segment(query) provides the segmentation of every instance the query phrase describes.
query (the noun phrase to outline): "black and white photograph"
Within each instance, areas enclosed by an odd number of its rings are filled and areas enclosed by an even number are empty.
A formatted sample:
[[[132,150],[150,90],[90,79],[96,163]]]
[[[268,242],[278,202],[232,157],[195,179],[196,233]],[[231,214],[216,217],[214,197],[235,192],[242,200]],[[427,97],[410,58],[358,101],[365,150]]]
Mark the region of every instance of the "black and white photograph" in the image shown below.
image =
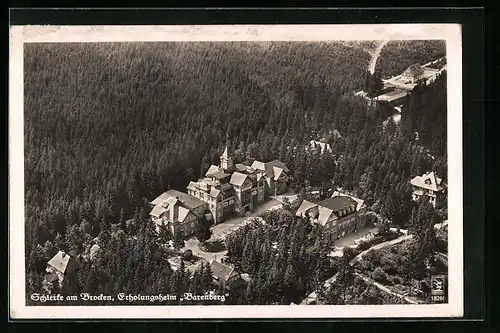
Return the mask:
[[[462,241],[461,53],[460,26],[451,24],[384,24],[378,25],[170,26],[100,27],[28,26],[11,28],[10,89],[10,297],[12,318],[196,318],[460,316],[463,310]]]

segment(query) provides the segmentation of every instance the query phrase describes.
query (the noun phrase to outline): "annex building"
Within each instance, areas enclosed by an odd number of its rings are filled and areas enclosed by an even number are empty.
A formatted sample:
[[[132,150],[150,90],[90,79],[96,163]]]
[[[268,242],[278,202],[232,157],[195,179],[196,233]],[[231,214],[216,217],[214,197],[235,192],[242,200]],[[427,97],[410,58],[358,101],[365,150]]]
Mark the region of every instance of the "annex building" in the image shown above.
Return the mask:
[[[158,231],[161,225],[165,225],[170,231],[174,235],[180,232],[186,236],[192,235],[195,231],[198,218],[208,210],[208,204],[201,200],[188,194],[175,190],[170,190],[163,193],[152,201],[150,205],[154,206],[149,214]]]
[[[303,200],[296,213],[296,216],[309,218],[312,223],[316,223],[324,226],[332,238],[337,239],[345,236],[366,226],[366,216],[367,208],[363,200],[335,191],[331,197],[316,203],[305,200]]]

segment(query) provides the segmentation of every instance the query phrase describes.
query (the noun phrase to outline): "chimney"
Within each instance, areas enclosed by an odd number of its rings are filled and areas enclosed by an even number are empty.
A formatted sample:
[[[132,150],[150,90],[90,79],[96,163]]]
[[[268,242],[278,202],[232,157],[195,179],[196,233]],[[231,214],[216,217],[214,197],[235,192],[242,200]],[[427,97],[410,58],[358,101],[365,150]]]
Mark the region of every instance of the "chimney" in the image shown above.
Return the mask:
[[[174,217],[174,213],[175,207],[172,207],[172,205],[169,206],[169,212],[168,210],[169,216],[170,223],[171,222],[175,222]]]
[[[62,255],[62,257],[63,259],[66,255],[65,251],[61,251]]]
[[[177,206],[175,206],[171,209],[173,209],[173,222],[175,222],[178,218],[178,211],[179,207]]]

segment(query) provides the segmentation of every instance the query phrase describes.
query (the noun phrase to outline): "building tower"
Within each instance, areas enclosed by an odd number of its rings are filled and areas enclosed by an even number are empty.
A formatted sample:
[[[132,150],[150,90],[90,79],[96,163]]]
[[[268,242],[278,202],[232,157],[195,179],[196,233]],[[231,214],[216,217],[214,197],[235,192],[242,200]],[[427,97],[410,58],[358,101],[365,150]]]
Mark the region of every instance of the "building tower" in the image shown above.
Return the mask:
[[[220,157],[220,167],[225,170],[223,171],[228,171],[230,172],[234,171],[234,160],[233,162],[228,136],[226,136],[226,146],[224,151]]]

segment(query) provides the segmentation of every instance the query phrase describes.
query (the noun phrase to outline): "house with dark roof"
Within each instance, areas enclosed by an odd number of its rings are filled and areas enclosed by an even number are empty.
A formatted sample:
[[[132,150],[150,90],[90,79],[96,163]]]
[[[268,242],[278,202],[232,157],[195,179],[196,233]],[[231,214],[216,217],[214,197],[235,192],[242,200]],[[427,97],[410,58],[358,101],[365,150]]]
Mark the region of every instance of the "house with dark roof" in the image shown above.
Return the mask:
[[[419,64],[412,64],[401,74],[401,78],[406,82],[404,83],[416,83],[421,80],[422,80],[425,73],[425,71],[423,67]]]
[[[215,260],[212,260],[210,267],[212,272],[214,283],[220,286],[228,287],[228,284],[237,280],[240,278],[240,274],[236,271],[234,267],[222,263]]]
[[[276,196],[285,193],[288,187],[287,185],[288,179],[287,175],[289,171],[286,165],[282,162],[278,160],[274,160],[266,163],[259,161],[254,161],[250,167],[258,171],[263,174],[265,181],[266,186],[265,191],[268,196]]]
[[[158,231],[162,225],[166,226],[174,235],[179,232],[182,232],[185,236],[189,236],[193,234],[196,228],[197,219],[208,209],[208,204],[205,202],[191,195],[175,190],[170,190],[163,193],[152,201],[151,204],[153,208],[149,214]]]
[[[445,198],[447,185],[433,172],[429,172],[421,176],[417,176],[410,180],[410,182],[413,188],[412,199],[415,201],[419,201],[423,197],[427,197],[429,201],[434,207],[441,201]]]
[[[296,216],[308,218],[312,222],[323,226],[330,236],[334,239],[338,239],[356,231],[366,226],[366,213],[367,209],[363,200],[356,198],[352,196],[335,191],[331,197],[316,203],[305,200],[303,200],[296,213]]]

